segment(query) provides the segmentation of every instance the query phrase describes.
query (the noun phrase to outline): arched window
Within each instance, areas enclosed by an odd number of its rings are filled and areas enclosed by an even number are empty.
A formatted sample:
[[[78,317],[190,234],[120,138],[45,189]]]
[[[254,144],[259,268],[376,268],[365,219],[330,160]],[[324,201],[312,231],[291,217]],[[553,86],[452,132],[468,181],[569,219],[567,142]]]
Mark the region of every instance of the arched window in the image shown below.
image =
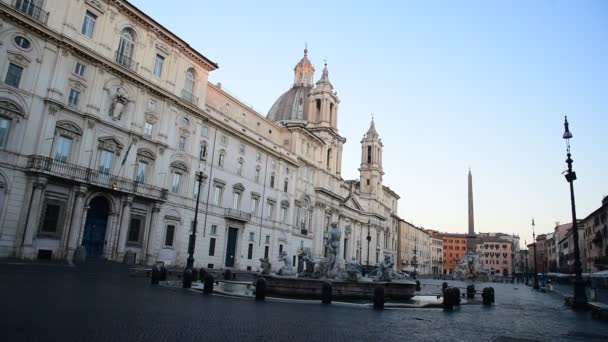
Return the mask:
[[[119,46],[117,52],[116,58],[118,63],[126,66],[130,68],[132,64],[132,60],[135,43],[134,35],[133,31],[129,28],[124,28],[121,34]]]
[[[225,151],[223,150],[221,150],[218,159],[218,165],[219,167],[223,167],[224,165],[225,155]]]
[[[244,165],[244,161],[243,158],[239,158],[237,166],[237,173],[239,176],[243,176]]]
[[[189,69],[186,73],[185,80],[184,89],[191,94],[195,93],[194,92],[195,78],[194,71],[191,69]]]
[[[327,151],[326,168],[329,169],[330,167],[330,162],[332,150],[330,147]]]

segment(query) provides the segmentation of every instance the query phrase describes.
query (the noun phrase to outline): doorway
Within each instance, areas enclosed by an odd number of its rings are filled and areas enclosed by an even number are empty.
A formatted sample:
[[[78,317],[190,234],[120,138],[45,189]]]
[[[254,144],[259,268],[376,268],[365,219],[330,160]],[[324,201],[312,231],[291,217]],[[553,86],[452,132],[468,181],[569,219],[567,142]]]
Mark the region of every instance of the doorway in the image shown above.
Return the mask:
[[[109,208],[107,200],[102,197],[96,197],[89,204],[90,209],[88,210],[85,225],[82,243],[86,250],[87,257],[92,258],[99,258],[103,256],[105,241],[106,230]]]
[[[238,229],[236,228],[229,227],[228,232],[228,236],[225,261],[225,266],[228,267],[234,267],[235,265],[236,244],[237,242]]]

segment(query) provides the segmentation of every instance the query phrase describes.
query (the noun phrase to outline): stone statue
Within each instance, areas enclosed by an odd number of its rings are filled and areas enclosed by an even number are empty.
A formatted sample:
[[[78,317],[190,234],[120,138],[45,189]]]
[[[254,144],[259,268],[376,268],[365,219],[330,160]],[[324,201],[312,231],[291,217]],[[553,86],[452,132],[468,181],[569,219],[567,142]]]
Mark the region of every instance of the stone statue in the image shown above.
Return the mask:
[[[291,265],[291,261],[287,253],[284,250],[280,252],[279,257],[279,261],[283,261],[284,265],[280,268],[277,274],[282,275],[293,275],[294,273],[293,269]]]
[[[381,282],[390,282],[393,278],[393,270],[394,262],[392,261],[390,256],[385,256],[383,261],[379,263],[376,269],[372,272],[374,275],[374,281]]]
[[[362,268],[360,263],[353,257],[345,262],[345,268],[339,272],[339,278],[342,280],[356,282],[360,280],[362,276]]]
[[[303,266],[301,270],[298,270],[298,276],[303,277],[312,277],[315,270],[315,262],[313,258],[309,247],[301,249],[299,254],[300,262]]]
[[[266,275],[270,274],[271,268],[271,264],[268,258],[261,258],[259,259],[261,264],[260,263],[261,273],[262,275]]]
[[[129,101],[127,94],[122,92],[124,91],[120,88],[117,88],[116,92],[116,96],[115,96],[110,108],[110,114],[113,120],[120,120],[122,116],[125,111]]]
[[[329,270],[333,270],[337,267],[336,262],[340,252],[340,247],[341,231],[335,222],[330,225],[331,227],[329,231],[329,238],[327,242],[327,246],[329,261]]]

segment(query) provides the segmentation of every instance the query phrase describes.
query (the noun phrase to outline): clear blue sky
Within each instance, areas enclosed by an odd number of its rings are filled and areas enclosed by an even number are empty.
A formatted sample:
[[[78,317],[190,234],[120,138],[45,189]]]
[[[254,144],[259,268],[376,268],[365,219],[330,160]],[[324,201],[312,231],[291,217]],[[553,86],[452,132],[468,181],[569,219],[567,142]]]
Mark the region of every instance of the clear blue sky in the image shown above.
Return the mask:
[[[515,233],[531,241],[530,218],[535,217],[537,233],[551,232],[555,222],[571,222],[568,185],[561,173],[565,168],[565,144],[562,139],[564,114],[568,115],[574,137],[572,141],[574,168],[579,178],[575,183],[578,217],[583,218],[599,206],[604,195],[608,195],[608,1],[352,1],[339,3],[326,1],[189,1],[137,0],[132,2],[220,66],[210,77],[265,115],[275,100],[292,85],[294,65],[301,59],[304,43],[308,42],[309,56],[317,70],[316,81],[326,56],[332,82],[340,97],[339,131],[347,140],[343,156],[343,176],[348,179],[358,177],[361,138],[369,126],[370,112],[375,114],[377,128],[384,142],[384,183],[400,194],[399,215],[416,225],[451,232],[467,232],[467,172],[470,165],[474,178],[476,230]]]

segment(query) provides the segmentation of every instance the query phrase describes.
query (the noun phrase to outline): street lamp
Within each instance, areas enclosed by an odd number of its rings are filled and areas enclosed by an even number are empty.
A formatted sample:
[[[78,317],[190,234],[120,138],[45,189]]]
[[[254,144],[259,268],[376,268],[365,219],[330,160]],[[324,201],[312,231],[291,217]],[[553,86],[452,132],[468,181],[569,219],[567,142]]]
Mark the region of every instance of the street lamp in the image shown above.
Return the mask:
[[[525,267],[524,277],[524,281],[527,286],[528,284],[528,277],[529,273],[528,264],[529,253],[529,249],[526,249]],[[525,241],[526,248],[528,246],[527,243],[527,241]]]
[[[566,161],[568,168],[565,178],[569,184],[570,190],[571,209],[572,215],[572,229],[574,244],[574,255],[575,259],[574,263],[575,273],[574,291],[573,308],[582,308],[586,306],[587,300],[585,290],[585,285],[582,276],[582,272],[580,256],[579,240],[576,213],[574,192],[573,185],[574,180],[576,180],[576,174],[572,169],[572,165],[573,161],[571,157],[570,146],[569,140],[573,137],[572,133],[569,130],[569,125],[566,115],[564,124],[565,130],[562,138],[566,140],[567,148],[567,157]]]
[[[367,254],[367,266],[369,266],[369,262],[370,246],[371,237],[370,233],[371,219],[368,219],[368,230],[366,239],[368,243]]]
[[[188,270],[192,271],[194,263],[194,257],[193,257],[195,246],[196,236],[197,222],[198,216],[199,202],[201,190],[201,185],[203,181],[203,172],[199,171],[196,176],[198,183],[197,195],[196,200],[195,209],[195,213],[193,225],[192,232],[189,237],[188,251],[189,257],[188,255],[187,261],[186,268],[184,272],[183,283],[183,288],[190,288],[192,279],[187,279],[186,273]]]
[[[535,224],[533,218],[532,220],[533,237],[534,243],[533,241],[534,249],[534,276],[533,289],[538,289],[540,288],[538,280],[537,267],[537,255],[536,250],[537,252],[537,247],[534,229]]]
[[[416,279],[416,275],[417,275],[416,271],[417,261],[417,239],[415,239],[415,244],[413,252],[414,252],[414,256],[412,261],[414,269],[413,275],[413,279]]]

